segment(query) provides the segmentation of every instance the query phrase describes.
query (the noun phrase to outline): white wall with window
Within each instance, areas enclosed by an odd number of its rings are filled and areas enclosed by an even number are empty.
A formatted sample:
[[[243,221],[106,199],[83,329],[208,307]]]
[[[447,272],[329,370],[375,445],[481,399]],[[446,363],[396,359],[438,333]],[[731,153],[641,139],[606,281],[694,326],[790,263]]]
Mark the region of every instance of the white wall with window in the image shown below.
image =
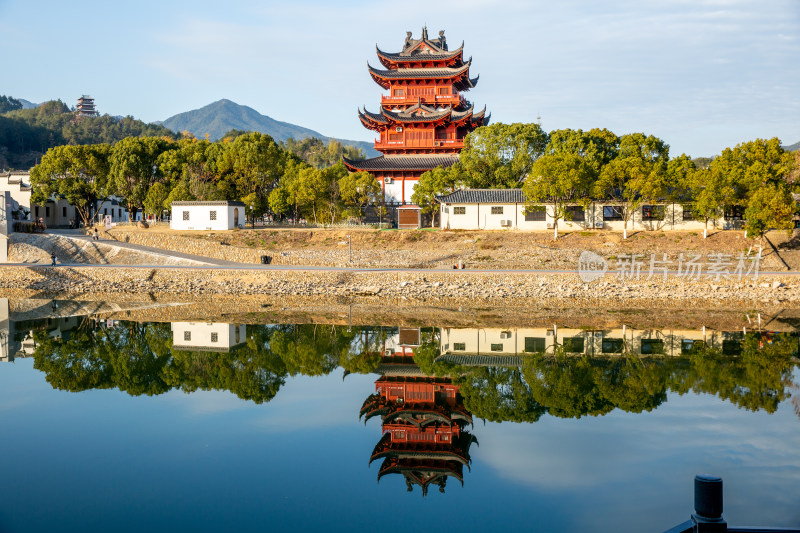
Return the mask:
[[[514,229],[532,231],[552,230],[555,223],[554,205],[528,206],[519,190],[460,190],[448,195],[436,197],[440,204],[440,229],[490,230]],[[627,231],[679,230],[702,231],[705,225],[704,220],[695,214],[691,203],[659,203],[638,205],[627,220]],[[607,229],[621,232],[626,225],[623,214],[623,204],[611,201],[601,202],[591,202],[586,205],[575,204],[566,206],[568,217],[558,219],[558,229],[565,231],[592,229]],[[708,229],[732,229],[741,224],[742,209],[729,208],[720,219],[709,221]]]
[[[224,201],[210,202],[185,202],[172,202],[170,228],[177,230],[229,230],[238,227],[243,227],[246,222],[245,215],[245,205],[241,202],[228,202]]]
[[[183,322],[173,322],[171,326],[173,337],[173,348],[181,350],[212,351],[225,352],[236,346],[246,342],[246,326],[223,323]]]

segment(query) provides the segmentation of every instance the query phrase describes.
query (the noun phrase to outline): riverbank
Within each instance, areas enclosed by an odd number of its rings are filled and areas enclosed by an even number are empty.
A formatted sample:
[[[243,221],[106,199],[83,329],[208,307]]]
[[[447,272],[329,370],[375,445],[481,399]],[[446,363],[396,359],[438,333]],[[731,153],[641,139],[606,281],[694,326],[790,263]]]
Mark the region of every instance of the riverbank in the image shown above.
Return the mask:
[[[750,309],[774,306],[800,309],[800,277],[778,274],[762,275],[757,279],[728,280],[705,277],[693,281],[670,275],[665,282],[659,275],[653,279],[621,279],[611,274],[587,284],[576,274],[521,272],[486,272],[463,270],[372,271],[358,270],[289,270],[271,269],[249,270],[217,268],[80,267],[36,267],[0,266],[0,289],[26,290],[51,295],[101,292],[121,295],[167,294],[190,297],[213,295],[269,295],[280,298],[291,297],[359,298],[377,302],[387,307],[412,304],[493,308],[499,306],[526,308],[563,305],[601,309],[606,305],[631,305],[643,308],[665,306],[670,308],[715,307]]]
[[[46,318],[85,316],[103,320],[111,319],[144,322],[215,322],[253,325],[274,324],[322,324],[342,326],[374,326],[472,328],[508,328],[553,327],[598,330],[619,328],[623,325],[636,329],[708,329],[722,331],[739,331],[759,326],[759,311],[724,307],[690,308],[663,306],[638,306],[631,304],[588,308],[564,301],[551,305],[547,302],[519,307],[506,305],[490,307],[456,306],[404,301],[385,302],[371,297],[274,296],[270,295],[203,295],[88,293],[54,295],[54,300],[34,291],[15,289],[0,289],[0,298],[9,298],[9,310],[14,320],[31,321]],[[778,306],[760,306],[761,326],[771,331],[794,331],[800,319],[800,308],[788,309]]]

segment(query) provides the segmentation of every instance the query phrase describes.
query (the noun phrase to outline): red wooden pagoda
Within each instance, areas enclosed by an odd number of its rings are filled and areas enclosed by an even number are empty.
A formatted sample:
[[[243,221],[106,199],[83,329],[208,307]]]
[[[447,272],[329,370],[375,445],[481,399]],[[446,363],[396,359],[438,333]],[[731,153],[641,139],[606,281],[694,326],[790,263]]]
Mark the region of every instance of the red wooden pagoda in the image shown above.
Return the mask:
[[[427,29],[423,27],[421,39],[412,39],[411,32],[407,32],[405,43],[400,53],[388,53],[377,49],[378,58],[386,70],[374,68],[368,64],[369,73],[378,85],[389,91],[388,96],[382,96],[380,110],[376,113],[359,110],[359,117],[364,126],[379,133],[380,137],[375,140],[375,149],[384,155],[363,161],[343,160],[350,171],[370,171],[382,184],[386,203],[390,205],[410,204],[413,188],[423,172],[439,166],[449,166],[457,161],[465,136],[477,127],[488,123],[489,117],[485,115],[486,108],[476,113],[473,105],[464,98],[463,93],[475,86],[479,78],[469,78],[470,59],[465,62],[463,58],[463,44],[456,50],[449,52],[443,30],[436,39],[429,39]]]
[[[378,370],[383,374],[375,383],[376,393],[369,396],[362,405],[360,416],[368,420],[375,416],[381,416],[383,435],[371,454],[370,463],[378,459],[383,459],[378,475],[378,480],[389,474],[398,473],[404,476],[408,491],[413,490],[413,485],[420,486],[423,496],[427,494],[428,488],[434,484],[443,493],[448,478],[453,477],[463,484],[463,467],[470,464],[469,448],[475,439],[465,428],[472,423],[472,416],[464,407],[458,388],[450,379],[425,376],[404,349],[393,353],[387,352]]]

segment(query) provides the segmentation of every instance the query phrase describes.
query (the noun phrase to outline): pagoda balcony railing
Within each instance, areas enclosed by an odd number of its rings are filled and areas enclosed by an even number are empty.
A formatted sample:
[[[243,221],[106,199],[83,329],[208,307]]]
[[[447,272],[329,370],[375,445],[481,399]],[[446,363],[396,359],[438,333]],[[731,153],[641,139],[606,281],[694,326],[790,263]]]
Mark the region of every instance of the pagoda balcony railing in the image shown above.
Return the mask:
[[[433,105],[451,105],[453,106],[466,105],[466,101],[461,95],[446,95],[424,96],[402,96],[381,96],[381,104],[385,106],[400,105],[415,105],[421,98],[422,104]]]
[[[375,139],[375,148],[379,150],[382,148],[391,148],[395,149],[402,148],[438,148],[459,149],[463,148],[463,140],[455,140],[451,139],[419,141],[393,141],[381,142],[377,139]]]

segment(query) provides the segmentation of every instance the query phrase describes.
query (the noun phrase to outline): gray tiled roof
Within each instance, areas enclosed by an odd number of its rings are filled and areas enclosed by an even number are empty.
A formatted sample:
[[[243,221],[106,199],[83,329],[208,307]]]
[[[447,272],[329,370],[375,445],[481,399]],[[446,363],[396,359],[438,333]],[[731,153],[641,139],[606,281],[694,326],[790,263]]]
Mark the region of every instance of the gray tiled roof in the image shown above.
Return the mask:
[[[174,206],[245,206],[244,202],[236,201],[173,201],[171,205]]]
[[[382,70],[376,69],[368,65],[370,73],[378,77],[388,79],[405,79],[409,78],[413,79],[422,78],[426,79],[445,78],[450,78],[460,75],[468,70],[471,62],[471,60],[464,63],[461,67],[455,68],[410,68],[386,70]]]
[[[360,161],[343,158],[346,165],[358,170],[370,171],[383,170],[430,170],[438,166],[447,167],[451,166],[458,161],[458,155],[444,155],[440,156],[432,155],[411,155],[403,156],[388,155]]]
[[[463,50],[464,44],[463,41],[460,47],[452,51],[424,52],[421,53],[415,49],[413,52],[405,51],[407,52],[393,53],[385,52],[376,46],[377,55],[384,57],[389,60],[401,62],[414,61],[441,60],[446,60],[460,55]]]
[[[522,189],[462,189],[453,192],[447,195],[437,196],[436,199],[442,203],[454,204],[459,203],[467,203],[471,204],[484,203],[506,204],[515,203],[521,204],[526,202],[523,194]]]

